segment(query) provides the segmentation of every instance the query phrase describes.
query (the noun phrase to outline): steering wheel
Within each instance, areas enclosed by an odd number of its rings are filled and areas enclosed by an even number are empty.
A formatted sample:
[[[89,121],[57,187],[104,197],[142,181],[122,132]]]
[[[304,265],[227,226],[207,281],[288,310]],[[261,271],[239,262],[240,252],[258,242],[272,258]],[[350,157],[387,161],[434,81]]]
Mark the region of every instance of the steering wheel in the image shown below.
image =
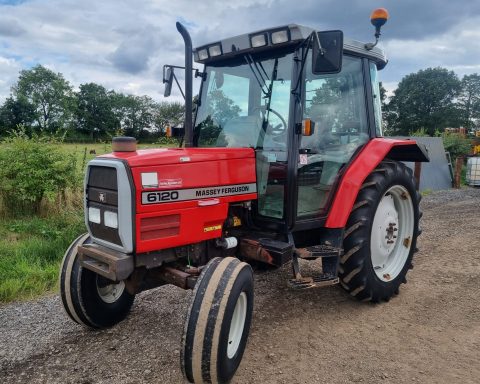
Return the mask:
[[[269,130],[269,133],[274,137],[282,136],[287,130],[288,126],[285,120],[280,113],[271,108],[268,110],[275,115],[280,119],[281,123],[274,126]],[[257,111],[261,111],[260,112],[262,116],[262,120],[265,121],[266,116],[266,107],[264,106],[260,106],[262,107],[257,107],[252,110],[252,114]]]

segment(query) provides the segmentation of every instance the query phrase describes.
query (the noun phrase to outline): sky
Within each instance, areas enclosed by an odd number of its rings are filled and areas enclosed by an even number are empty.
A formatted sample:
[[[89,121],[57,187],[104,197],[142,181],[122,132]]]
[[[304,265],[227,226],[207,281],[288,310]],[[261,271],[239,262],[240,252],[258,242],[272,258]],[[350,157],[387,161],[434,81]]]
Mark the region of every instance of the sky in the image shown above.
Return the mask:
[[[303,0],[299,2],[290,0],[193,1],[179,0],[0,0],[0,102],[10,95],[11,86],[17,82],[19,71],[40,64],[62,74],[76,88],[83,83],[94,82],[116,91],[138,95],[148,95],[158,101],[163,101],[162,68],[164,64],[183,65],[184,52],[183,41],[175,27],[176,20],[184,23],[191,33],[193,45],[197,46],[231,36],[291,23],[301,24],[318,30],[341,29],[347,37],[367,42],[373,40],[373,28],[369,21],[370,12],[376,7],[386,7],[390,13],[390,19],[383,29],[380,47],[384,49],[390,62],[379,76],[389,92],[395,89],[399,81],[406,75],[424,68],[441,66],[454,71],[460,76],[480,72],[480,0]],[[170,100],[181,100],[179,92],[175,89]]]

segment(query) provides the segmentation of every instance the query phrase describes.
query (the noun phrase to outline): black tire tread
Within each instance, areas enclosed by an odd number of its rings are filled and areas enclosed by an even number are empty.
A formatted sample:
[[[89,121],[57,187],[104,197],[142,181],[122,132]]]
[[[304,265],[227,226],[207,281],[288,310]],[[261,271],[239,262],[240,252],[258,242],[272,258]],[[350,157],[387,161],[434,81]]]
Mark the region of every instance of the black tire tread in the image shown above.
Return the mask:
[[[339,275],[341,286],[354,297],[362,301],[369,301],[373,302],[386,301],[399,292],[399,285],[406,282],[405,275],[408,270],[412,268],[412,262],[413,252],[416,247],[416,238],[421,232],[418,226],[418,221],[422,214],[417,206],[421,196],[415,188],[412,171],[402,163],[391,161],[382,161],[372,172],[363,183],[348,219],[344,236],[344,255],[340,258]],[[415,195],[411,193],[418,220],[415,221],[414,233],[412,241],[412,247],[404,269],[397,278],[380,288],[372,277],[373,271],[370,260],[370,240],[371,222],[380,198],[388,187],[391,181],[400,180],[407,180],[411,191],[415,191]]]
[[[90,238],[87,234],[83,234],[73,241],[67,250],[61,264],[60,271],[60,293],[63,306],[68,316],[74,321],[81,325],[91,328],[107,328],[123,320],[128,314],[133,304],[135,296],[130,294],[125,290],[117,302],[111,306],[105,305],[104,308],[98,308],[92,307],[91,301],[91,297],[85,297],[85,292],[92,296],[97,295],[95,282],[92,286],[92,280],[96,279],[96,274],[81,267],[77,250],[79,245],[86,244],[91,242]],[[100,313],[99,309],[104,312]]]
[[[217,357],[221,336],[223,320],[226,315],[225,311],[230,294],[238,276],[243,273],[249,274],[253,285],[253,274],[250,266],[232,257],[214,258],[207,264],[195,286],[191,303],[186,320],[182,339],[181,360],[182,372],[188,381],[194,383],[213,383],[226,382],[220,377],[221,373],[218,370]],[[251,319],[251,312],[250,317],[246,322],[245,337],[248,337],[248,330]]]

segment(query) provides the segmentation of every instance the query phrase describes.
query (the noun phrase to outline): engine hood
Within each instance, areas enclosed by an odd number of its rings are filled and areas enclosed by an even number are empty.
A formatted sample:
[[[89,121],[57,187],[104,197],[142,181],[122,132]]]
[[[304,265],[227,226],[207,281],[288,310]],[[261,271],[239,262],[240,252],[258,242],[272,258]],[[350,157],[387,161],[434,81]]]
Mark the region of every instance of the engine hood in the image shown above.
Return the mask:
[[[115,152],[100,156],[102,158],[111,158],[125,160],[131,168],[138,167],[161,165],[187,163],[194,163],[224,160],[242,159],[249,158],[254,158],[255,154],[253,149],[249,148],[161,148],[157,149],[144,149],[133,152]]]

